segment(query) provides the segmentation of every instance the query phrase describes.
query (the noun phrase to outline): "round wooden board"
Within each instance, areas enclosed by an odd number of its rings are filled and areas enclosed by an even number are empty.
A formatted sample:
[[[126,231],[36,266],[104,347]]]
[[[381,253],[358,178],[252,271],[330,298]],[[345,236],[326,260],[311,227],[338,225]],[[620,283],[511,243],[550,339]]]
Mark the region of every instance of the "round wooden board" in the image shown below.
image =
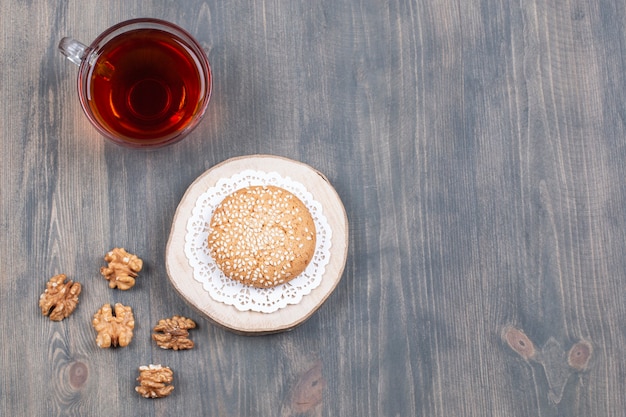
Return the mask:
[[[346,261],[348,245],[348,224],[345,209],[338,195],[327,179],[319,172],[308,165],[281,157],[265,155],[255,155],[230,159],[211,168],[198,177],[186,191],[176,211],[166,249],[166,266],[168,275],[173,286],[187,302],[215,323],[235,332],[249,335],[274,333],[292,329],[305,321],[319,308],[332,292],[340,281]],[[277,173],[301,183],[321,205],[332,231],[331,244],[331,256],[320,285],[297,304],[288,306],[272,313],[264,313],[249,311],[239,311],[234,307],[215,300],[203,288],[202,284],[194,279],[192,269],[184,251],[187,222],[200,195],[215,185],[222,178],[227,178],[247,169]]]

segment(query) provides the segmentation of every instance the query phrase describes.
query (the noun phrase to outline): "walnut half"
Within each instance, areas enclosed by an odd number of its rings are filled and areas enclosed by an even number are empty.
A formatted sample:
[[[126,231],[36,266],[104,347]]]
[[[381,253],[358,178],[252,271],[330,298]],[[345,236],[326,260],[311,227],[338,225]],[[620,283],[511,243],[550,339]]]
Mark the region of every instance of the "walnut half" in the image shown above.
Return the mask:
[[[173,380],[173,372],[169,367],[165,367],[161,365],[151,365],[139,367],[140,374],[137,379],[141,385],[135,387],[135,390],[141,395],[146,398],[160,398],[168,396],[174,390],[174,386],[170,384]]]
[[[109,282],[109,288],[117,288],[121,290],[127,290],[131,288],[135,285],[135,279],[138,275],[137,273],[143,268],[143,261],[135,255],[129,253],[123,248],[114,248],[105,255],[104,260],[109,263],[107,267],[101,267],[100,272]]]
[[[60,321],[69,316],[75,309],[78,303],[78,297],[82,288],[80,283],[76,283],[71,280],[64,282],[67,276],[63,274],[59,274],[54,276],[48,281],[47,286],[43,294],[41,294],[39,301],[39,305],[44,316],[49,316],[50,320],[56,321]]]
[[[131,306],[125,306],[120,303],[116,303],[113,311],[110,304],[103,305],[94,316],[92,323],[93,327],[98,333],[96,340],[97,345],[101,348],[108,348],[112,346],[117,347],[117,346],[124,347],[130,343],[133,337],[133,331],[135,323]]]
[[[151,336],[156,342],[158,346],[164,349],[182,350],[194,348],[194,342],[188,338],[189,334],[188,330],[196,327],[196,323],[192,320],[187,318],[175,315],[172,318],[160,320],[153,330],[155,333]]]

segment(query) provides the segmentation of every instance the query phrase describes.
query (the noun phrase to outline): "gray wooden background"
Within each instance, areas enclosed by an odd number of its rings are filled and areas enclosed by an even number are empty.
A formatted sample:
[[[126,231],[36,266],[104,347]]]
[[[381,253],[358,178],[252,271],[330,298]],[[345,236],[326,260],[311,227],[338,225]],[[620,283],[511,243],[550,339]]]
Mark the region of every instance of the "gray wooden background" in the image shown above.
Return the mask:
[[[626,416],[626,350],[624,285],[626,281],[626,137],[626,2],[617,0],[344,0],[186,1],[0,0],[0,416],[123,416],[158,415],[213,416]],[[205,170],[227,158],[258,153],[279,155],[305,162],[324,173],[342,196],[350,223],[350,249],[344,276],[335,292],[312,318],[290,333],[252,338],[240,336],[211,325],[181,300],[169,283],[164,267],[164,250],[175,209],[186,188]],[[78,103],[75,84],[77,69],[56,51],[57,42],[66,34],[88,43],[112,23],[139,16],[161,17],[183,26],[205,46],[214,72],[214,92],[205,121],[184,142],[155,152],[130,151],[104,141],[87,122]],[[99,350],[90,318],[103,303],[119,301],[134,307],[137,324],[134,341],[125,349]],[[56,324],[41,315],[37,303],[48,278],[62,272],[85,286],[78,309],[70,318]],[[146,266],[135,288],[127,292],[109,290],[98,273],[105,252],[120,245],[144,258]],[[197,345],[193,351],[161,351],[149,338],[157,320],[175,314],[187,315],[200,323],[192,335]],[[176,391],[164,400],[145,400],[134,393],[137,366],[159,362],[174,369]],[[582,341],[593,349],[584,371],[568,366],[569,348]],[[516,329],[536,355],[523,356],[502,337],[506,329]]]

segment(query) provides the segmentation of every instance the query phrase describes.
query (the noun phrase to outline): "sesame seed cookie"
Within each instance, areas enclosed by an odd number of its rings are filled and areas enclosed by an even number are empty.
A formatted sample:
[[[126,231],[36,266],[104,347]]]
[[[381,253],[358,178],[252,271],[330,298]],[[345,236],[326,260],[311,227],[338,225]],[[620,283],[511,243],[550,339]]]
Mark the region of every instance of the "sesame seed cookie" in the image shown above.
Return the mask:
[[[273,287],[288,282],[303,272],[311,260],[315,251],[316,235],[315,223],[309,211],[301,200],[288,191],[276,186],[251,186],[239,190],[226,197],[215,210],[211,219],[208,240],[208,245],[211,255],[219,267],[227,277],[241,282],[245,285],[261,288]]]

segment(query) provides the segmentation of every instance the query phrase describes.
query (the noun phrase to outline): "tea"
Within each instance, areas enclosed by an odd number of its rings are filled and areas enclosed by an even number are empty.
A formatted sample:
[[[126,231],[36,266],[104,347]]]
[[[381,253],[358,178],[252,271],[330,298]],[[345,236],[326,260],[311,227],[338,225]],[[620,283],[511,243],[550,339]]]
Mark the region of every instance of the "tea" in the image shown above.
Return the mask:
[[[97,53],[97,57],[86,77],[85,96],[93,117],[109,135],[131,143],[135,146],[147,146],[173,138],[186,129],[197,113],[204,110],[210,85],[210,73],[192,52],[192,47],[176,35],[162,30],[148,28],[132,30],[121,34],[108,41]]]

